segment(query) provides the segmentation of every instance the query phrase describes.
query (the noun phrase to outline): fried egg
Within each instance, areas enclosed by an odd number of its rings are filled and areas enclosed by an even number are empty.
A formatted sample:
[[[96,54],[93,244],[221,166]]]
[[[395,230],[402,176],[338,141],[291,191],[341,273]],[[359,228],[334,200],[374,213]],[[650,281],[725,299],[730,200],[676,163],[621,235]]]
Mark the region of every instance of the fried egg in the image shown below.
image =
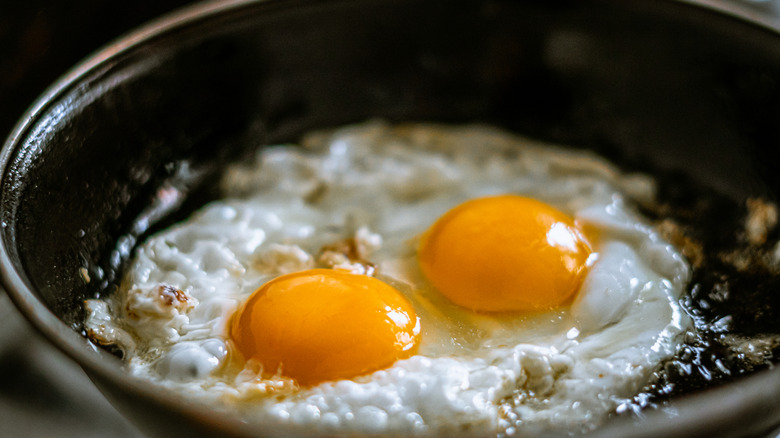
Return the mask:
[[[654,181],[645,175],[626,174],[596,155],[522,138],[491,127],[371,122],[307,135],[300,146],[286,145],[262,148],[254,162],[237,164],[226,170],[223,186],[224,199],[206,206],[188,220],[154,236],[139,247],[118,292],[102,300],[88,300],[85,326],[93,339],[123,349],[129,374],[265,426],[313,435],[330,433],[508,435],[554,430],[585,431],[593,428],[641,389],[662,361],[672,356],[690,322],[678,303],[691,274],[687,261],[630,206],[635,202],[652,202]]]

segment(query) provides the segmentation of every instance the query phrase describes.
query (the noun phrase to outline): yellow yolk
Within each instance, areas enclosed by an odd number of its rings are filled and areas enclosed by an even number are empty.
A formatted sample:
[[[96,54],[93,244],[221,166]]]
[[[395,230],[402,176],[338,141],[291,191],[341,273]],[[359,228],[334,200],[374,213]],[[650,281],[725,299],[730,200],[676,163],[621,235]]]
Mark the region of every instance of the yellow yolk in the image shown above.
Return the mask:
[[[580,287],[586,272],[586,263],[592,249],[570,217],[548,205],[532,199],[513,195],[504,195],[475,199],[461,204],[440,217],[423,236],[418,253],[420,267],[431,283],[454,303],[473,310],[490,312],[547,310],[561,305],[571,298]]]
[[[285,275],[268,282],[252,294],[232,318],[230,333],[238,349],[246,359],[253,358],[262,363],[266,374],[280,373],[295,379],[302,385],[311,385],[326,381],[354,377],[391,366],[396,360],[411,356],[415,351],[419,338],[420,327],[415,311],[407,299],[389,285],[372,277],[327,269],[314,269]]]

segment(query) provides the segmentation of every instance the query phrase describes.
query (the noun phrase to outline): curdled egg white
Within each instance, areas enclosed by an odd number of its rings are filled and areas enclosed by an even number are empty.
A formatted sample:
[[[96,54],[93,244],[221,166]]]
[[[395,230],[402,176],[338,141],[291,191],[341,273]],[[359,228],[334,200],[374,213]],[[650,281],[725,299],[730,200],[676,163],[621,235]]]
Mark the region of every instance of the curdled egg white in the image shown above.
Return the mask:
[[[248,420],[310,434],[333,433],[509,435],[559,429],[582,431],[591,429],[638,392],[661,361],[671,357],[690,322],[678,303],[690,276],[686,260],[630,207],[631,201],[652,201],[655,186],[648,176],[625,174],[592,153],[567,149],[518,137],[491,127],[371,122],[306,136],[300,145],[262,148],[254,162],[237,164],[227,170],[223,183],[224,199],[206,206],[192,218],[153,237],[139,247],[118,293],[104,300],[88,300],[86,326],[94,339],[123,348],[129,373],[221,409],[237,411]],[[302,388],[289,378],[265,376],[256,361],[238,362],[228,335],[228,320],[245,299],[267,281],[282,274],[322,266],[375,276],[396,288],[410,300],[421,321],[422,339],[417,354],[369,375]],[[590,237],[594,252],[584,284],[570,305],[540,314],[477,314],[452,304],[429,284],[417,265],[416,250],[420,236],[440,215],[468,199],[508,193],[536,198],[572,216]],[[348,241],[351,253],[340,250]]]

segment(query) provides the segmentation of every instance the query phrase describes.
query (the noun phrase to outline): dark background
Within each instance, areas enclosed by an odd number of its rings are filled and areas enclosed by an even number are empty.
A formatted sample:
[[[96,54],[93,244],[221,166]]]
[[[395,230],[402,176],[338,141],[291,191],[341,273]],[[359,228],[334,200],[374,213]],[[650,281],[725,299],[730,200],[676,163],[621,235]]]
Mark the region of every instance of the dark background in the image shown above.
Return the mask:
[[[5,139],[18,119],[32,102],[55,80],[82,59],[106,44],[144,22],[176,8],[194,2],[189,0],[0,0],[0,137]]]

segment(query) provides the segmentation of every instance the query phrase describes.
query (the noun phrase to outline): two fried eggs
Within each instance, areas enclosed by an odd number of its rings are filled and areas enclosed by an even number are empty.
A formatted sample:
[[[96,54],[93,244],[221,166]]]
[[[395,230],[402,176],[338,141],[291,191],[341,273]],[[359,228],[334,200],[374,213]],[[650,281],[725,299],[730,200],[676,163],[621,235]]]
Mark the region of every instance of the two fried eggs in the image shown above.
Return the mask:
[[[86,327],[97,341],[115,344],[124,351],[130,373],[264,425],[309,433],[376,433],[398,435],[435,433],[502,434],[557,429],[588,431],[642,388],[659,363],[671,356],[689,323],[678,302],[690,275],[685,259],[630,208],[631,201],[652,202],[654,182],[646,176],[623,174],[598,156],[530,141],[487,126],[397,125],[374,122],[306,136],[300,146],[268,147],[258,153],[256,161],[228,168],[223,184],[225,199],[207,206],[189,220],[155,236],[139,247],[118,293],[104,300],[88,300]]]

